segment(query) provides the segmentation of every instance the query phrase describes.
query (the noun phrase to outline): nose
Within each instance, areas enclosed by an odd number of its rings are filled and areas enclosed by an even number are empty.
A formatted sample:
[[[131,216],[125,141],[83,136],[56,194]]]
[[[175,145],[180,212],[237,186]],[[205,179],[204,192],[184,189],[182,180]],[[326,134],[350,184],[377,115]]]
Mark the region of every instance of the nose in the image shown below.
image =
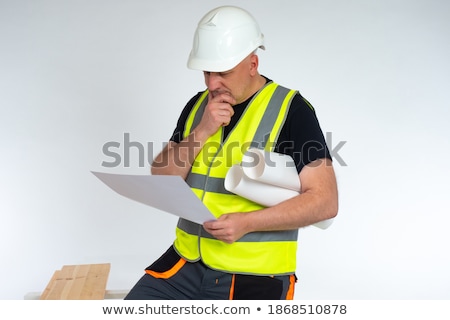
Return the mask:
[[[219,73],[215,72],[204,72],[205,82],[206,85],[208,89],[212,92],[217,90],[220,89],[221,85],[221,78]]]

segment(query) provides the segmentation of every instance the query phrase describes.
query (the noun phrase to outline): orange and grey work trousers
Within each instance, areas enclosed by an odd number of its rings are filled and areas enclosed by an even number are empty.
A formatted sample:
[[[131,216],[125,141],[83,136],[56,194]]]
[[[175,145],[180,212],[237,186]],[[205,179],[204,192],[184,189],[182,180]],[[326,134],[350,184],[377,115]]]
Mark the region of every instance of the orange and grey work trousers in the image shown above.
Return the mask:
[[[209,269],[202,261],[188,262],[177,254],[172,245],[162,256],[146,269],[146,272],[124,299],[129,300],[243,300],[292,300],[293,298],[296,279],[295,275],[271,276],[261,276],[234,274]]]

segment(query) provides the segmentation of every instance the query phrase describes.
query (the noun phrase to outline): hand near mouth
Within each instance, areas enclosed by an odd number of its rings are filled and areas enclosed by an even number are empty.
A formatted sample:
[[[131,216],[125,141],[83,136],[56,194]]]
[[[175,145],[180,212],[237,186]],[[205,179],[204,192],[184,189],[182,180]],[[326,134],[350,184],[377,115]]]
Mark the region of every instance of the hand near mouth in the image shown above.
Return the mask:
[[[226,92],[220,92],[214,91],[209,94],[208,102],[201,120],[196,130],[204,133],[209,136],[213,135],[219,128],[223,126],[227,126],[230,122],[231,118],[234,114],[234,110],[232,106],[237,102],[230,93]]]

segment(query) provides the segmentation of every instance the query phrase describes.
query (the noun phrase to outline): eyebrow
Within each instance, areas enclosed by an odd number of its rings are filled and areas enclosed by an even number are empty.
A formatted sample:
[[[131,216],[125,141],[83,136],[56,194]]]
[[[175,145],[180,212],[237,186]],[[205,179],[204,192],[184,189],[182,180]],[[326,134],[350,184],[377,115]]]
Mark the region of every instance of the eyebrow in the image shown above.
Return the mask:
[[[207,74],[216,73],[222,76],[225,75],[229,74],[233,72],[233,70],[226,70],[228,71],[219,72],[203,71],[206,75]]]

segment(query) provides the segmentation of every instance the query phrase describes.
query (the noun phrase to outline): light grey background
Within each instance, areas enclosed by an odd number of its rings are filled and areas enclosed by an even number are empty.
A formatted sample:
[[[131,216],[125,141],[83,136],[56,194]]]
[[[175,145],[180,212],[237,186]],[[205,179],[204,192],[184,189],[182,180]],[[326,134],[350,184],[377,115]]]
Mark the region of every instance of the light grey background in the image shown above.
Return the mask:
[[[117,195],[91,174],[91,170],[115,173],[148,174],[148,160],[159,151],[170,136],[180,111],[190,97],[204,88],[202,73],[186,69],[186,64],[196,23],[209,10],[222,4],[237,4],[249,10],[258,20],[266,38],[266,51],[260,53],[260,71],[282,85],[297,89],[315,106],[323,131],[332,133],[331,148],[346,140],[339,153],[346,166],[335,161],[340,193],[340,212],[333,226],[325,231],[312,227],[301,230],[299,237],[297,299],[450,299],[449,214],[449,113],[448,90],[450,86],[450,2],[442,0],[294,1],[141,1],[98,0],[64,1],[0,0],[0,119],[1,123],[0,192],[0,299],[22,299],[27,292],[43,291],[54,270],[65,264],[112,262],[112,267],[107,289],[129,289],[143,273],[143,269],[161,254],[173,241],[176,218]],[[154,145],[141,168],[137,148],[130,148],[131,164],[106,169],[101,163],[114,160],[103,153],[103,144],[112,141],[119,142],[122,148],[115,150],[123,155],[124,133],[129,133],[131,141]]]

